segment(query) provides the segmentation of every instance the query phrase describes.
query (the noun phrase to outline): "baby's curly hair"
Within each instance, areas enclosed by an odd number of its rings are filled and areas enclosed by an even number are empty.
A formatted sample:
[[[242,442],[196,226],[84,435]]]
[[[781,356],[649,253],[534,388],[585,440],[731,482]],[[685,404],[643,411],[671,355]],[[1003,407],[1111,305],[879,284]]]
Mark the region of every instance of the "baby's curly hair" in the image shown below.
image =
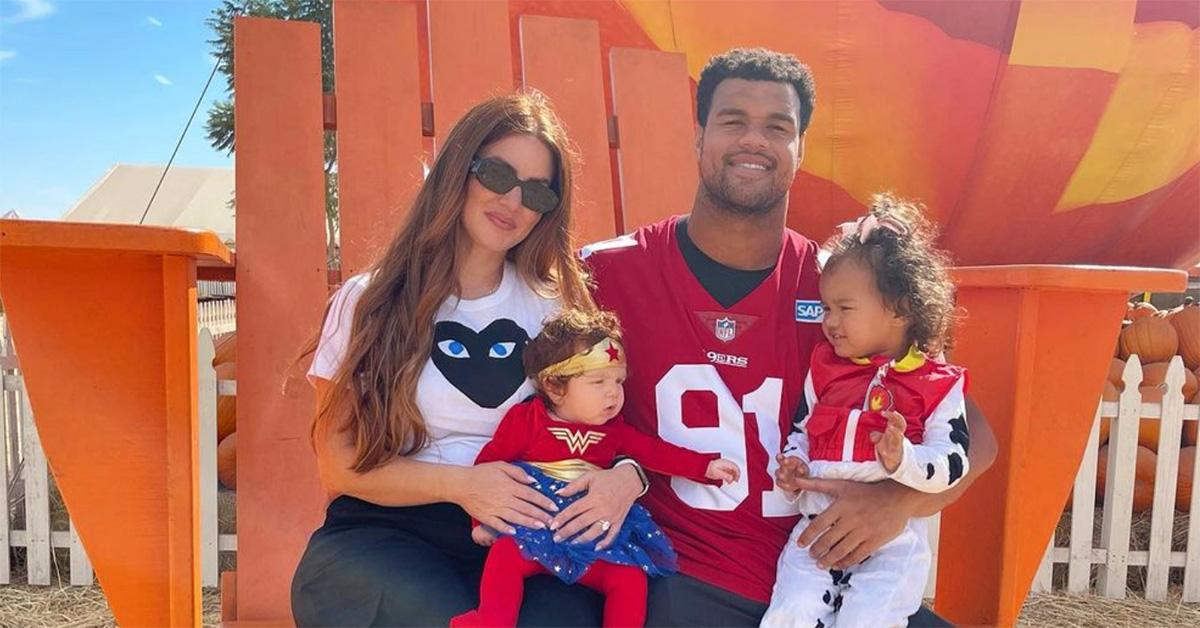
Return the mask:
[[[586,350],[606,337],[622,341],[622,330],[615,314],[605,311],[587,311],[576,309],[566,309],[546,320],[540,333],[524,347],[522,358],[525,373],[541,393],[549,386],[561,391],[572,376],[556,376],[544,381],[537,375],[545,368],[567,359],[572,355]]]
[[[875,194],[868,214],[880,221],[899,223],[907,233],[900,234],[882,227],[874,229],[868,236],[866,242],[861,242],[857,233],[833,236],[823,247],[830,253],[822,271],[827,272],[849,259],[861,264],[872,271],[876,286],[888,308],[908,321],[907,342],[915,345],[926,354],[935,355],[952,347],[954,327],[959,317],[954,302],[954,286],[948,272],[951,262],[948,254],[935,246],[937,227],[925,217],[923,205],[901,199],[890,193]]]

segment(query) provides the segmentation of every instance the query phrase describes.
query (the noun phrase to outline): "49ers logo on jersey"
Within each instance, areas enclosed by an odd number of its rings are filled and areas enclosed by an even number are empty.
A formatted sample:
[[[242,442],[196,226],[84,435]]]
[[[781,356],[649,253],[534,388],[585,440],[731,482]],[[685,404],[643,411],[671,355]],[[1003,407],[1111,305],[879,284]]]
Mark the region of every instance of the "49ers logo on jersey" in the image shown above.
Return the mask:
[[[567,445],[570,452],[575,454],[582,455],[591,445],[599,442],[605,437],[604,433],[590,430],[583,432],[560,427],[548,427],[547,429],[556,439],[564,441]]]
[[[892,395],[884,386],[877,384],[872,386],[868,394],[868,409],[871,411],[883,411],[892,410],[894,403]]]

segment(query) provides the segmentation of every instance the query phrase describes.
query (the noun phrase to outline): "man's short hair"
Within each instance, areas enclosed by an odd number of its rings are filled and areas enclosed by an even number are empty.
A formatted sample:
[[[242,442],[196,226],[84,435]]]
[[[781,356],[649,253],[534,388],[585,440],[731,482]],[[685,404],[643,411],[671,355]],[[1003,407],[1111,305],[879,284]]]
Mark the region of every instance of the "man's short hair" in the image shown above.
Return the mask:
[[[725,79],[739,79],[776,82],[791,84],[797,93],[799,102],[799,133],[803,134],[807,128],[813,112],[815,96],[815,86],[810,69],[793,55],[762,48],[736,48],[710,58],[701,73],[697,91],[697,110],[698,122],[702,127],[706,125],[713,95],[718,85]]]

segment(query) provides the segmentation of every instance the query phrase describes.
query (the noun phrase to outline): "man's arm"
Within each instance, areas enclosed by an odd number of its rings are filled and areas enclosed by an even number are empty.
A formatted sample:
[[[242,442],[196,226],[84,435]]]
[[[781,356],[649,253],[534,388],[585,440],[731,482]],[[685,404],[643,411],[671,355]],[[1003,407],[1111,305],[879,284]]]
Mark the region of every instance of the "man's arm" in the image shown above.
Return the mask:
[[[994,463],[997,455],[997,446],[994,435],[981,411],[968,396],[966,403],[968,428],[971,435],[969,457],[970,471],[954,488],[937,494],[925,494],[892,481],[871,484],[842,480],[828,480],[812,478],[798,480],[804,490],[811,490],[827,494],[834,498],[833,503],[808,526],[798,539],[798,545],[808,548],[821,567],[843,569],[859,563],[899,534],[910,518],[933,515],[954,501],[984,472]]]

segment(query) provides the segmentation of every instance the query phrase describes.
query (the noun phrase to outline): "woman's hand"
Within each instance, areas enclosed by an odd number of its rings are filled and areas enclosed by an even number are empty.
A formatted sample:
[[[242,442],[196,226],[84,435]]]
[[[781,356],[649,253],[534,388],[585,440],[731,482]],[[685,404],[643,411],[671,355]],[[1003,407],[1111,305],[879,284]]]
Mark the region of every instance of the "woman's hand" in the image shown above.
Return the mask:
[[[558,491],[559,495],[566,497],[586,491],[586,495],[569,505],[551,521],[550,529],[556,531],[555,540],[571,539],[576,533],[582,533],[573,541],[577,543],[590,542],[603,536],[595,548],[602,549],[609,547],[617,535],[629,511],[642,489],[642,485],[636,470],[630,465],[620,465],[612,469],[589,472]]]
[[[551,523],[551,513],[558,511],[554,501],[529,486],[535,480],[519,467],[508,463],[493,462],[462,469],[454,501],[475,519],[484,525],[509,534],[515,533],[514,524],[532,528],[545,528]]]

